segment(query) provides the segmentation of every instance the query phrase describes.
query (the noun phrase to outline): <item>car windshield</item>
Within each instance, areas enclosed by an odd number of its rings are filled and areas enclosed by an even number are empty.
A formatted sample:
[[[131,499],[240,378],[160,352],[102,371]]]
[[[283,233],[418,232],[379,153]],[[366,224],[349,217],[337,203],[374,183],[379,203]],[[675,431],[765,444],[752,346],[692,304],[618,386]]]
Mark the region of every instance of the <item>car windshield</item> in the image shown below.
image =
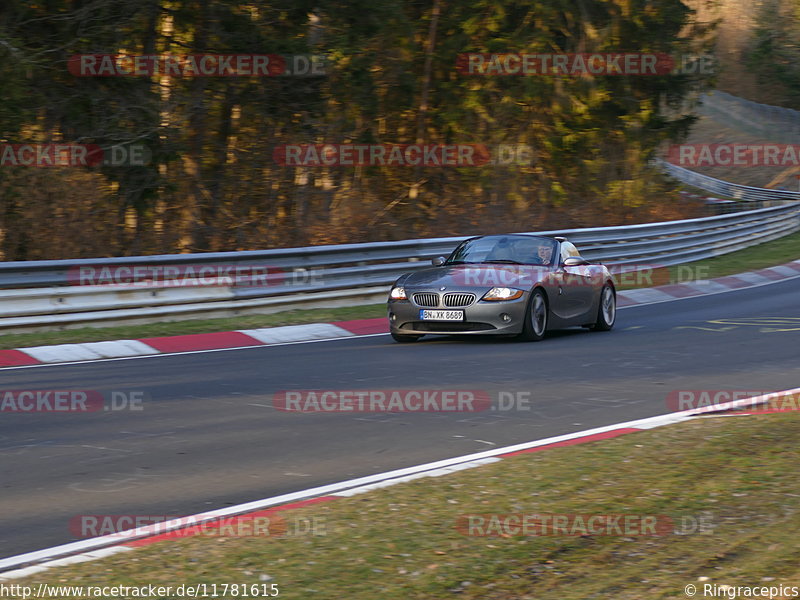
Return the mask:
[[[445,264],[468,264],[483,263],[541,265],[552,266],[555,257],[556,242],[549,238],[519,235],[497,235],[471,239],[464,242],[454,250]]]

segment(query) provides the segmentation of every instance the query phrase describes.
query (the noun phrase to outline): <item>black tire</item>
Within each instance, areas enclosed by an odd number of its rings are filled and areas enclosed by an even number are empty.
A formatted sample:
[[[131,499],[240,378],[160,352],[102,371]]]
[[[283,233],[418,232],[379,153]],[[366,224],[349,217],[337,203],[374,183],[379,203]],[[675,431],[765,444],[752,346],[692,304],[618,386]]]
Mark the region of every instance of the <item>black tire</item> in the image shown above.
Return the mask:
[[[598,310],[597,320],[591,328],[592,331],[608,331],[612,329],[616,320],[616,299],[615,292],[612,286],[605,284],[601,290],[600,299]]]
[[[537,342],[544,339],[549,319],[549,309],[544,292],[540,289],[536,289],[531,295],[528,304],[522,331],[519,336],[520,340]]]
[[[390,334],[395,341],[399,343],[410,343],[418,341],[422,337],[421,335],[399,334],[392,331]]]

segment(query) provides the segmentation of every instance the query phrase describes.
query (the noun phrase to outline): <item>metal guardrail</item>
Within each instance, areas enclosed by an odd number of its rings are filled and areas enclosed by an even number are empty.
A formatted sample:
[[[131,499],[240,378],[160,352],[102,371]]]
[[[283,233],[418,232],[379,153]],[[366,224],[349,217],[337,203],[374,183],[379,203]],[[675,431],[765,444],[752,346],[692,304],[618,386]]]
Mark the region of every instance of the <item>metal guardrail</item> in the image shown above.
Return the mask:
[[[403,272],[428,267],[430,258],[447,254],[467,236],[240,252],[73,260],[14,262],[0,263],[0,329],[20,331],[119,323],[134,323],[251,313],[275,312],[288,309],[380,302],[395,279]],[[577,245],[587,259],[611,265],[651,264],[667,266],[713,257],[784,236],[800,229],[800,202],[767,208],[696,219],[637,225],[545,231],[532,233],[566,236]],[[237,280],[213,280],[210,285],[174,286],[172,282],[74,286],[75,271],[83,267],[130,267],[136,265],[154,267],[216,265],[269,266],[271,272],[261,285],[237,285]]]
[[[655,159],[654,163],[666,173],[682,182],[715,194],[743,201],[783,202],[788,201],[800,201],[800,192],[780,189],[770,189],[746,186],[721,180],[681,167],[660,159]]]

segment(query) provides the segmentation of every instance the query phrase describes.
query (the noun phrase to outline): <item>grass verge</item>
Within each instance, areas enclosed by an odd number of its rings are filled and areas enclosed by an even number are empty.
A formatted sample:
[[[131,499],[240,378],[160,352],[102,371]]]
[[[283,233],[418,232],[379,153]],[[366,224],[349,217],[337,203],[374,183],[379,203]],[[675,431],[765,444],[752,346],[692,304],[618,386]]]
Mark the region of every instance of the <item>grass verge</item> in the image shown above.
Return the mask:
[[[15,334],[0,335],[0,349],[17,348],[29,346],[125,339],[213,332],[253,328],[383,317],[386,311],[385,304],[370,305],[325,309],[292,310],[274,314],[241,316],[237,317],[152,323],[145,325],[138,325]],[[704,260],[662,270],[650,278],[630,277],[630,283],[623,275],[618,290],[624,290],[661,284],[686,282],[687,278],[714,278],[777,265],[800,258],[800,232],[780,239],[713,259]]]
[[[715,258],[686,264],[692,266],[700,265],[709,268],[708,277],[712,278],[733,275],[737,273],[765,268],[797,260],[800,256],[800,231],[769,242]]]
[[[210,583],[278,584],[281,598],[370,600],[443,599],[496,600],[613,598],[617,600],[683,598],[685,585],[702,585],[800,586],[800,537],[800,478],[796,477],[800,453],[800,419],[795,413],[735,418],[707,418],[589,444],[512,457],[491,465],[436,478],[428,478],[284,513],[288,522],[312,519],[325,525],[325,535],[299,535],[284,537],[198,537],[164,542],[100,561],[53,570],[14,582],[23,585],[172,585]],[[669,515],[681,533],[658,536],[506,537],[467,537],[453,527],[459,515],[472,513],[543,513]]]

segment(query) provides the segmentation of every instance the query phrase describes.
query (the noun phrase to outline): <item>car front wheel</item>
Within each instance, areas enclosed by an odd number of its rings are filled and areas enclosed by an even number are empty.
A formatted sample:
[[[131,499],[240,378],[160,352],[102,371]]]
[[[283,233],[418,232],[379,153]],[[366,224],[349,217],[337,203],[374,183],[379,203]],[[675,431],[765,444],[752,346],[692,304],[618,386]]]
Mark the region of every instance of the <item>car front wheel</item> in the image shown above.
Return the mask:
[[[616,318],[616,300],[613,288],[609,285],[605,285],[601,291],[600,304],[598,310],[597,320],[591,329],[595,331],[610,331],[614,325]]]
[[[527,341],[541,341],[545,336],[549,316],[547,303],[544,293],[541,289],[537,289],[532,294],[528,304],[528,308],[520,339]]]

